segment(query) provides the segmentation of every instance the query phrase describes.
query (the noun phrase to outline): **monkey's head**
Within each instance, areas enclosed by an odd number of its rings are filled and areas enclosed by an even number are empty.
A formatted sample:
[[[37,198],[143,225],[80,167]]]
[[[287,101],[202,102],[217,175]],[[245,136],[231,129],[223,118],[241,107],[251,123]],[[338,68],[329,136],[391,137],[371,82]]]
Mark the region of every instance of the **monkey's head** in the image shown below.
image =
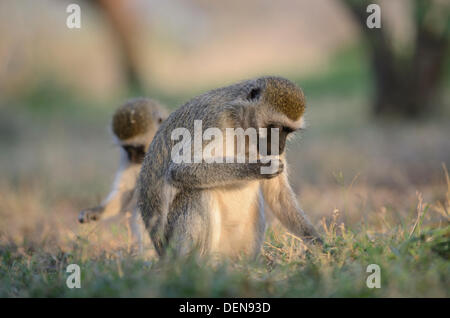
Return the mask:
[[[135,164],[141,164],[152,140],[158,128],[168,115],[165,109],[157,102],[151,99],[145,98],[137,98],[128,101],[117,109],[113,116],[112,123],[112,131],[116,138],[116,142],[122,147],[130,163]]]
[[[303,116],[305,111],[305,97],[303,91],[297,85],[286,79],[279,77],[263,77],[240,83],[241,97],[244,97],[243,104],[245,120],[247,122],[251,122],[254,128],[267,128],[267,148],[268,154],[273,154],[271,147],[272,128],[278,128],[279,136],[279,146],[278,153],[282,154],[285,149],[286,140],[290,134],[302,128],[304,124]]]

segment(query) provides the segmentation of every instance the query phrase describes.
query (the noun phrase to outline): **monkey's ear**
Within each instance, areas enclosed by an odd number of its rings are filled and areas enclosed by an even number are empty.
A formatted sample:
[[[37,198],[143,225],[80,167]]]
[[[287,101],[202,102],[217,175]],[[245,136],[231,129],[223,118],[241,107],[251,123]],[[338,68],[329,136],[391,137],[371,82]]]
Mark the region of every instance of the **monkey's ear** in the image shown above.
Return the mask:
[[[251,88],[247,96],[247,99],[251,101],[256,101],[260,98],[261,92],[261,88],[259,87],[255,87]]]

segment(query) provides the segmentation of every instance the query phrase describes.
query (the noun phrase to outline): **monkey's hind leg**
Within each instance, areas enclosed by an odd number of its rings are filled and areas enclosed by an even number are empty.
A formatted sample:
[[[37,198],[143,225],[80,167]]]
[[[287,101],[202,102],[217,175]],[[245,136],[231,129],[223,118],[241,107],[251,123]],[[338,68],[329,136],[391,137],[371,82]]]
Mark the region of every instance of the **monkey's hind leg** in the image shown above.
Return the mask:
[[[199,255],[207,254],[210,246],[209,237],[209,222],[208,213],[202,209],[202,205],[198,203],[203,199],[198,192],[195,191],[188,193],[179,193],[174,200],[167,217],[167,221],[164,232],[164,237],[166,244],[165,250],[168,250],[170,254],[174,253],[176,257],[188,257],[194,254]]]
[[[139,210],[137,206],[132,210],[132,215],[128,218],[129,226],[131,230],[133,242],[132,241],[133,246],[137,246],[138,250],[138,254],[141,255],[143,254],[143,239],[142,230],[143,224],[141,224],[141,218]]]

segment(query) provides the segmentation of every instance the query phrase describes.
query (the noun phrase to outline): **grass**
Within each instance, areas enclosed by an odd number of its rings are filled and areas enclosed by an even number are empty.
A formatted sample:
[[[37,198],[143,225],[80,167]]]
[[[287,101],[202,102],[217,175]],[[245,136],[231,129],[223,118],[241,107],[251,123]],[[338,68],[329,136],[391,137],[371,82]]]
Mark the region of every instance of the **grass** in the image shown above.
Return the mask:
[[[63,248],[50,252],[40,249],[45,243],[35,245],[25,241],[21,247],[13,244],[0,246],[0,297],[127,297],[273,297],[429,297],[449,297],[449,248],[450,226],[446,225],[421,228],[421,219],[432,206],[421,201],[418,206],[417,217],[409,220],[404,220],[404,225],[386,224],[384,231],[374,231],[371,225],[365,224],[359,228],[349,229],[339,222],[337,213],[330,221],[322,220],[322,231],[325,235],[324,249],[305,246],[300,240],[276,228],[268,232],[263,252],[260,258],[253,262],[243,261],[210,266],[206,261],[193,258],[175,261],[148,259],[134,256],[125,249],[101,252],[94,256],[89,250],[92,244],[80,237],[73,241],[73,245],[68,251]],[[70,263],[80,264],[82,288],[78,289],[68,289],[65,283],[67,278],[66,267]],[[366,285],[368,264],[378,264],[381,268],[381,289],[369,289]],[[447,200],[446,212],[450,208]]]
[[[261,256],[255,260],[226,261],[213,265],[208,260],[192,258],[177,260],[157,260],[148,242],[146,254],[139,256],[130,249],[128,233],[123,219],[118,222],[80,226],[75,225],[76,205],[77,195],[72,193],[74,203],[65,195],[59,194],[48,198],[38,182],[28,186],[19,183],[16,188],[10,185],[3,185],[0,190],[4,196],[0,201],[2,220],[0,234],[0,297],[449,297],[450,271],[450,214],[450,181],[444,165],[445,184],[441,184],[435,192],[439,195],[434,203],[425,202],[423,193],[417,192],[409,202],[404,195],[396,199],[402,204],[397,208],[382,204],[361,215],[366,208],[360,206],[354,194],[361,189],[354,178],[349,183],[340,173],[335,176],[340,199],[334,202],[336,207],[319,218],[312,216],[325,241],[324,248],[307,246],[299,239],[289,234],[275,222],[267,233]],[[68,275],[66,269],[69,264],[78,264],[81,269],[81,289],[70,289],[65,286]],[[381,269],[381,288],[369,289],[366,284],[368,264],[378,264]],[[306,202],[314,197],[306,191]],[[321,195],[333,196],[333,192],[329,190]],[[371,191],[376,192],[377,188],[372,186]],[[343,214],[357,218],[345,218]]]

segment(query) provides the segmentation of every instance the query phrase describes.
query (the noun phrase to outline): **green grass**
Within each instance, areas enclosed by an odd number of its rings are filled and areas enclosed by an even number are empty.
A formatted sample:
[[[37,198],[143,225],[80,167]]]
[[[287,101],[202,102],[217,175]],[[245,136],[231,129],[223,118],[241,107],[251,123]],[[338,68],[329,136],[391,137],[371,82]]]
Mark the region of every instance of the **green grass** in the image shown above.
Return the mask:
[[[116,251],[115,255],[101,254],[95,257],[85,257],[86,245],[79,239],[71,252],[46,252],[29,247],[5,246],[0,247],[0,297],[127,297],[132,296],[173,297],[386,297],[449,296],[450,275],[449,248],[450,226],[417,231],[410,236],[411,227],[395,226],[385,233],[371,236],[366,228],[347,230],[335,223],[327,224],[326,241],[324,249],[316,248],[305,250],[304,244],[290,236],[269,233],[263,255],[256,261],[225,262],[212,266],[205,261],[192,258],[174,261],[145,260],[131,255],[124,251]],[[71,262],[81,266],[81,289],[68,289],[65,282],[68,276],[65,269]],[[378,264],[381,268],[381,289],[371,289],[366,286],[368,264]]]

